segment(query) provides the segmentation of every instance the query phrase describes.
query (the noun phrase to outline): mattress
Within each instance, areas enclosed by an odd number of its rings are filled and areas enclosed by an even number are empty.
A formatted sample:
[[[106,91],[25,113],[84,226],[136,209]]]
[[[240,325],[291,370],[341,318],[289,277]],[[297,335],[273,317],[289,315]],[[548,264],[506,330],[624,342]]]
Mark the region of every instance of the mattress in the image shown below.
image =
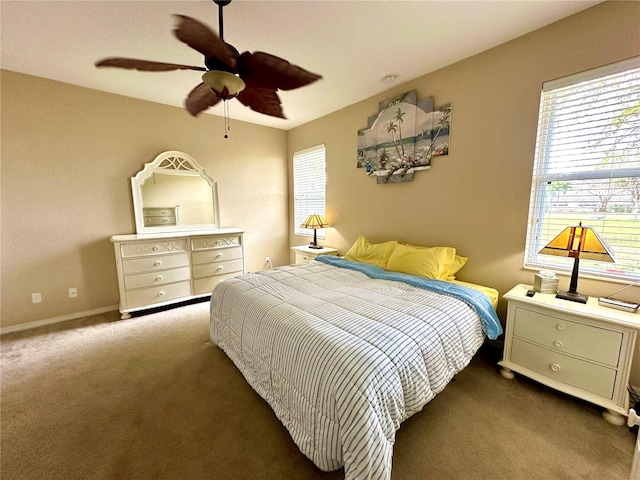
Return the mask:
[[[212,294],[210,331],[212,341],[225,351],[251,385],[269,404],[302,452],[325,472],[345,467],[345,479],[390,479],[395,433],[403,420],[418,412],[444,388],[459,371],[466,367],[486,337],[495,338],[503,332],[489,298],[478,290],[459,285],[394,273],[337,257],[323,256],[304,264],[287,266],[232,278],[217,285]]]

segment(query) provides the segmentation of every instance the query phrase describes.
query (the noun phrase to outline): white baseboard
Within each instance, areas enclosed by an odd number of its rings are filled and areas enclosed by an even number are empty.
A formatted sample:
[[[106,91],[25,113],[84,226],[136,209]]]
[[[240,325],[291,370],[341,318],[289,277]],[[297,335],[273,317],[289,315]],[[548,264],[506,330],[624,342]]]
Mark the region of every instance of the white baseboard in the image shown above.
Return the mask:
[[[37,327],[55,324],[67,321],[108,312],[118,310],[118,305],[110,305],[112,306],[103,307],[87,311],[79,312],[51,318],[26,323],[17,325],[0,328],[0,335],[2,335],[14,332],[31,329]]]

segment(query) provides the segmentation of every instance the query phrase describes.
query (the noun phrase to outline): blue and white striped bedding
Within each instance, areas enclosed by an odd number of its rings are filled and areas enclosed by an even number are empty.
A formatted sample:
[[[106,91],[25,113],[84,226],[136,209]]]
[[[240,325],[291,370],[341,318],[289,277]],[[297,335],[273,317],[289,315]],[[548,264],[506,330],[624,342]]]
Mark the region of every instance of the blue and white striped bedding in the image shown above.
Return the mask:
[[[225,351],[251,385],[271,406],[302,452],[322,470],[329,471],[345,467],[346,480],[390,479],[395,433],[402,421],[418,411],[446,386],[456,373],[466,367],[488,333],[493,338],[502,332],[497,318],[483,311],[482,305],[472,306],[475,300],[456,298],[456,291],[440,293],[402,281],[372,277],[354,262],[338,259],[325,263],[317,260],[236,277],[218,284],[212,294],[210,331],[212,341]]]

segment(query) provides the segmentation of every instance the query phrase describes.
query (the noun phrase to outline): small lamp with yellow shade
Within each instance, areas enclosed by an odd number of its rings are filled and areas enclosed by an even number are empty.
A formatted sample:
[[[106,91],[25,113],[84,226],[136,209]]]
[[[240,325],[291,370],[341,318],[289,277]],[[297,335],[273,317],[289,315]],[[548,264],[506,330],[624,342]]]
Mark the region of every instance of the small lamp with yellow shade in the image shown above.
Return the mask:
[[[309,244],[309,248],[316,249],[322,249],[322,246],[318,245],[317,240],[317,229],[325,228],[331,225],[322,215],[313,214],[308,216],[305,220],[300,226],[302,228],[314,229],[314,235],[313,242]]]
[[[611,248],[598,234],[593,227],[587,226],[583,226],[580,221],[578,226],[571,226],[567,227],[558,235],[549,242],[539,253],[549,255],[568,257],[574,258],[574,263],[570,283],[569,290],[565,292],[560,292],[555,296],[558,298],[583,303],[587,303],[587,296],[581,294],[577,292],[579,261],[580,258],[605,262],[615,262],[613,252]]]

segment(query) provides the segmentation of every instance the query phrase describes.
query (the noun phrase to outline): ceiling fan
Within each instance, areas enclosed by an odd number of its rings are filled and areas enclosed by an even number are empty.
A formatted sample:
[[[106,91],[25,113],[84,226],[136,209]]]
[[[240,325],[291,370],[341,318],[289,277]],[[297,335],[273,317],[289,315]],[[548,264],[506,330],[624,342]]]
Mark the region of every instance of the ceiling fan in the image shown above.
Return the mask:
[[[159,62],[117,57],[107,58],[94,63],[98,67],[114,67],[141,71],[160,72],[178,70],[192,70],[203,71],[202,82],[189,93],[185,101],[185,108],[194,116],[222,101],[236,98],[244,105],[259,113],[280,118],[285,118],[277,90],[292,90],[309,84],[323,78],[319,75],[308,71],[274,55],[258,51],[253,53],[246,51],[241,54],[223,39],[223,7],[229,4],[232,0],[212,0],[218,5],[219,15],[219,36],[206,25],[192,18],[182,15],[175,15],[178,22],[173,32],[178,39],[204,55],[204,67]],[[224,117],[228,118],[227,110]]]

